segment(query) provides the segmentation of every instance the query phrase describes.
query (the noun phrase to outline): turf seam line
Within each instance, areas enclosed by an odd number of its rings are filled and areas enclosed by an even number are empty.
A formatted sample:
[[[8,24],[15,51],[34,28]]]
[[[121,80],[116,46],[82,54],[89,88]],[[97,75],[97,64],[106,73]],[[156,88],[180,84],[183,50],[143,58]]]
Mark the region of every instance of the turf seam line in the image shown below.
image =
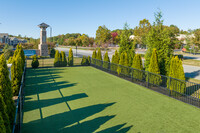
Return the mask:
[[[47,68],[51,77],[53,80],[55,84],[55,86],[57,86],[56,82],[54,78],[49,69],[50,68]],[[67,100],[65,101],[63,100],[63,103],[64,101],[71,112],[72,110],[67,102]],[[59,90],[61,89],[57,89],[62,97],[62,100],[64,97],[61,91]],[[77,123],[78,124],[80,124],[78,120]]]

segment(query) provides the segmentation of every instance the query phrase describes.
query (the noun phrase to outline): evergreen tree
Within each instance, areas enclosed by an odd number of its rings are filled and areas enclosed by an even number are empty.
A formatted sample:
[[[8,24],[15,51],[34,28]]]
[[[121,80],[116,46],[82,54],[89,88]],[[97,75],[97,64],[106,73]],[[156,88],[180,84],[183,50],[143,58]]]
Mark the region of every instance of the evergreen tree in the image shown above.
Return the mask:
[[[11,124],[9,120],[8,113],[7,115],[7,111],[6,108],[7,110],[5,103],[4,103],[2,95],[0,93],[0,113],[2,114],[3,122],[4,120],[4,125],[6,129],[6,131],[7,133],[11,133],[11,127],[10,129]]]
[[[7,66],[6,61],[3,54],[0,57],[0,94],[2,95],[4,103],[6,104],[6,107],[7,113],[9,117],[9,121],[12,122],[14,121],[15,109],[14,101],[12,99],[13,95],[12,91],[11,84],[9,77],[9,72]]]
[[[96,60],[95,60],[97,56],[96,52],[96,48],[93,52],[92,57],[92,62],[91,60],[92,64],[96,64]]]
[[[97,54],[97,58],[98,60],[102,60],[102,58],[101,49],[99,47]]]
[[[104,56],[104,59],[103,66],[105,69],[109,69],[110,60],[108,54],[107,50]]]
[[[32,68],[38,68],[39,64],[39,62],[36,55],[34,55],[32,59],[32,63],[31,64]]]
[[[114,55],[113,62],[115,64],[112,64],[113,71],[117,72],[118,66],[117,64],[119,64],[119,54],[117,50],[116,50]]]
[[[86,66],[87,65],[87,61],[85,60],[87,60],[85,56],[83,56],[81,63],[82,66]]]
[[[119,51],[120,55],[122,52],[128,52],[129,54],[129,51],[135,47],[129,38],[131,34],[130,29],[127,23],[126,24],[125,22],[124,27],[121,34],[120,35],[120,41],[119,46],[120,46]]]
[[[98,50],[96,60],[97,58],[96,63],[98,66],[102,66],[102,58],[101,49],[99,48]]]
[[[67,62],[66,55],[64,51],[61,51],[61,61],[62,67],[63,67],[67,66]]]
[[[8,64],[12,64],[12,61],[13,57],[10,57],[8,60]]]
[[[54,61],[54,65],[55,67],[59,67],[60,65],[60,54],[58,50],[56,50]]]
[[[160,73],[163,75],[167,75],[168,70],[169,66],[170,58],[173,53],[174,46],[175,42],[173,40],[174,37],[171,34],[167,27],[163,25],[162,14],[161,12],[157,12],[155,15],[155,18],[156,22],[154,22],[154,24],[151,28],[147,35],[147,47],[148,47],[147,51],[145,55],[145,68],[148,69],[150,64],[150,61],[152,54],[153,49],[156,48],[157,52],[158,65],[160,70]]]
[[[149,73],[149,78],[148,76],[149,83],[156,85],[159,85],[161,81],[161,76],[159,75],[160,73],[160,71],[158,63],[157,53],[156,49],[153,49],[152,56],[151,57],[150,64],[148,70],[148,71],[152,73]]]
[[[90,56],[88,56],[87,60],[87,64],[90,65],[91,61]]]
[[[119,64],[119,54],[117,50],[116,49],[114,56],[115,54],[114,58],[115,56],[114,60],[114,63],[117,64]]]
[[[126,52],[124,52],[124,63],[122,69],[123,72],[122,73],[129,76],[129,64],[128,60],[129,62],[128,56]]]
[[[143,76],[143,72],[140,70],[143,70],[142,62],[141,55],[140,54],[136,54],[133,59],[132,68],[134,68],[132,71],[133,78],[135,79],[142,80]]]
[[[13,62],[11,69],[11,73],[12,87],[13,93],[14,95],[18,95],[19,87],[20,89],[21,80],[23,72],[22,66],[23,62],[21,57],[19,53],[14,59]]]
[[[6,128],[4,124],[4,123],[1,112],[0,113],[0,133],[6,133]]]
[[[170,77],[172,77],[170,81],[170,90],[173,91],[179,92],[181,93],[185,93],[185,76],[182,64],[182,61],[178,59],[177,55],[176,57],[172,57],[171,62],[170,60],[169,76]],[[168,79],[168,83],[169,85],[169,81]],[[173,94],[172,91],[171,94]],[[179,80],[176,79],[181,79]]]
[[[124,55],[124,53],[121,53],[118,67],[117,70],[119,76],[122,71],[122,68],[124,64],[124,58],[125,60]]]
[[[73,66],[73,53],[72,48],[70,48],[69,53],[68,60],[68,64],[69,66]]]
[[[115,61],[115,55],[112,55],[112,59],[110,65],[111,72],[112,71],[116,71],[115,68],[114,59]]]

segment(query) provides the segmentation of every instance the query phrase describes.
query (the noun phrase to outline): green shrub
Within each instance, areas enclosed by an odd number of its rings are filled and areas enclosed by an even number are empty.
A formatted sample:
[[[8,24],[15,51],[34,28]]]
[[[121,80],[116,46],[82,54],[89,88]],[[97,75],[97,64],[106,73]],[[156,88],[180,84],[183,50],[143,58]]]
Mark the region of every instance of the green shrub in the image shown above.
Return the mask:
[[[7,43],[4,47],[3,51],[4,53],[5,59],[8,60],[12,55],[13,57],[13,51],[12,47],[10,47]]]
[[[103,66],[105,69],[109,69],[110,60],[108,54],[107,50],[104,56],[104,59]]]
[[[122,52],[120,56],[119,64],[117,70],[119,76],[122,71],[122,68],[124,64],[124,58],[125,60],[124,55],[124,53]]]
[[[170,62],[169,77],[173,77],[170,80],[170,88],[169,86],[167,87],[171,90],[171,94],[173,94],[172,91],[177,91],[175,92],[183,93],[183,95],[186,91],[185,75],[184,72],[182,64],[182,62],[176,55],[174,58],[173,56]],[[169,84],[169,78],[168,80],[168,86]],[[180,79],[181,80],[178,80],[176,79]],[[175,79],[173,79],[174,77]]]
[[[0,57],[0,78],[1,76],[0,83],[0,94],[2,95],[4,103],[5,103],[6,107],[6,111],[9,117],[9,121],[12,122],[14,121],[15,109],[15,107],[14,102],[12,98],[13,98],[13,94],[11,86],[11,83],[9,77],[9,72],[7,66],[6,61],[3,54]]]
[[[91,60],[89,55],[87,59],[88,65],[90,65],[91,61]]]
[[[96,56],[96,49],[93,51],[91,63],[94,64],[96,64],[96,60],[95,62]]]
[[[56,50],[53,48],[50,50],[50,57],[53,58],[55,57]]]
[[[20,87],[22,75],[23,74],[22,65],[23,62],[21,56],[19,55],[17,55],[13,61],[11,69],[11,73],[12,87],[13,93],[14,95],[18,95],[18,92]]]
[[[61,51],[61,66],[63,67],[67,66],[67,62],[66,55],[64,51]]]
[[[39,62],[36,55],[35,54],[32,60],[32,63],[31,64],[32,68],[38,68],[39,64]]]
[[[101,68],[102,64],[102,60],[101,49],[99,47],[97,54],[96,59],[99,59],[96,61],[96,65],[100,66]]]
[[[160,85],[161,81],[160,71],[158,63],[157,53],[156,49],[153,49],[152,56],[151,54],[150,62],[149,66],[148,71],[152,73],[149,73],[149,78],[147,75],[147,77],[149,81],[149,83],[156,85]]]
[[[4,123],[1,112],[0,113],[0,133],[6,133],[6,129]]]
[[[83,56],[81,63],[82,66],[86,66],[87,65],[86,60],[87,60],[85,56]]]
[[[13,57],[11,57],[9,58],[7,63],[10,64],[12,64],[12,61]]]
[[[70,48],[69,53],[68,60],[68,64],[69,66],[73,66],[73,53],[72,48]]]
[[[9,118],[7,112],[5,103],[4,103],[2,95],[0,93],[0,112],[2,116],[3,120],[3,123],[6,129],[6,131],[7,133],[11,133],[11,124],[9,120]]]
[[[121,70],[121,73],[125,75],[129,75],[129,61],[128,56],[126,52],[124,52],[124,59],[123,66]]]
[[[54,65],[55,67],[59,67],[60,65],[60,61],[61,63],[60,58],[60,54],[58,50],[56,50],[54,61]]]
[[[90,65],[90,57],[88,56],[89,57],[83,56],[81,63],[82,66],[86,66]]]
[[[140,70],[143,70],[143,68],[141,56],[140,54],[136,54],[134,57],[132,65],[132,68],[136,68],[132,70],[132,74],[133,78],[137,79],[142,80],[143,76],[143,72]]]
[[[117,70],[119,62],[119,54],[117,50],[116,49],[114,56],[113,54],[112,59],[111,70],[117,72]]]

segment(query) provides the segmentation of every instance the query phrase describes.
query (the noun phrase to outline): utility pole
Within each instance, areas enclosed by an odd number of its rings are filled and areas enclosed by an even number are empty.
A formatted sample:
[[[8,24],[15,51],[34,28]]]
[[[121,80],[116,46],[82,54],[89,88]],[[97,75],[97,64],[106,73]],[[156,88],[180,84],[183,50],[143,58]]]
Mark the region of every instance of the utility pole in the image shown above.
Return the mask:
[[[50,25],[50,38],[52,38],[52,27]],[[51,49],[51,42],[50,44],[50,51]],[[53,44],[53,41],[52,42]]]

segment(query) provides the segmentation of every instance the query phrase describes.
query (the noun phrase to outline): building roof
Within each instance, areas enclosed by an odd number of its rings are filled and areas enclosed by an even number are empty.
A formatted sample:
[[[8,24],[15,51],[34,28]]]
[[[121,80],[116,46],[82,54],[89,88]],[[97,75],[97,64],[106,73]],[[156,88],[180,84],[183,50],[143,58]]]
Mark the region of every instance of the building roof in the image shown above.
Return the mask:
[[[17,40],[17,38],[15,37],[9,37],[10,40]]]
[[[50,26],[45,23],[42,23],[37,26],[41,28],[46,28]]]
[[[7,36],[8,38],[8,33],[0,33],[0,37],[3,38],[1,37]]]

